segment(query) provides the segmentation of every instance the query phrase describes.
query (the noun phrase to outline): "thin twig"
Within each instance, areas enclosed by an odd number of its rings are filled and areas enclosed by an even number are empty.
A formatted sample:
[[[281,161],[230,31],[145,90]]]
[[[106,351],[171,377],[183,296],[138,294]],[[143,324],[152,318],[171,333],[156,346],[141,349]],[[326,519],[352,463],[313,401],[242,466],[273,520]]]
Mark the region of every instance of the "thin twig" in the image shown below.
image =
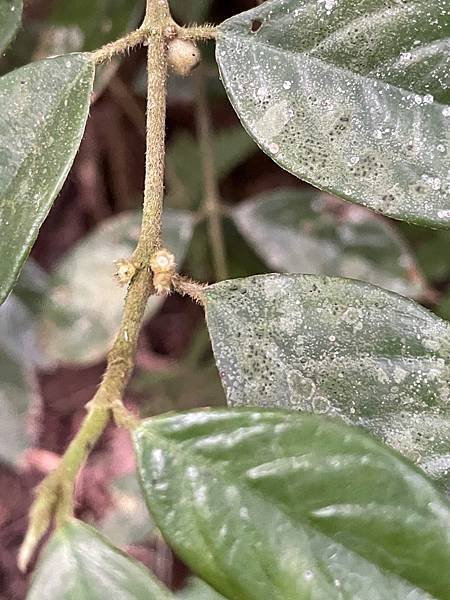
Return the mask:
[[[141,45],[148,40],[151,32],[148,28],[141,27],[140,29],[134,31],[119,39],[107,44],[93,53],[92,56],[93,60],[97,65],[111,60],[114,56],[126,53],[137,46]]]
[[[222,219],[220,205],[220,196],[217,179],[214,153],[213,134],[204,75],[200,67],[195,74],[196,84],[196,115],[198,139],[199,143],[203,176],[204,194],[203,208],[207,216],[210,242],[212,251],[216,277],[219,281],[228,277],[225,243],[222,225]]]

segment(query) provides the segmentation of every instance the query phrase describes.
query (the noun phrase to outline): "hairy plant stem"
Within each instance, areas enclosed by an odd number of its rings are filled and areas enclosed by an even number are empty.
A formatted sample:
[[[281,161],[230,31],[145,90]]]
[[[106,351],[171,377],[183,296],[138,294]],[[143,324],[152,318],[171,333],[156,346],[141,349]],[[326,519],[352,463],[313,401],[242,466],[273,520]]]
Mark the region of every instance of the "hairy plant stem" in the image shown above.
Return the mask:
[[[208,221],[208,230],[213,259],[216,278],[220,280],[227,279],[228,274],[225,243],[222,225],[222,215],[219,188],[216,173],[211,117],[207,97],[205,79],[201,66],[195,74],[196,86],[196,113],[197,131],[202,167],[204,191],[203,209]]]
[[[30,512],[29,528],[19,554],[19,568],[25,570],[36,547],[49,527],[53,518],[60,524],[73,514],[73,495],[76,478],[90,451],[100,437],[113,414],[117,423],[130,427],[135,425],[136,420],[124,407],[122,401],[123,395],[133,371],[139,333],[148,299],[153,292],[152,275],[148,265],[151,257],[161,246],[161,221],[164,185],[165,128],[167,63],[166,57],[167,31],[174,26],[166,0],[147,0],[147,10],[142,28],[149,30],[150,23],[153,34],[148,41],[147,151],[143,217],[140,237],[133,258],[138,270],[129,284],[121,325],[113,346],[108,356],[108,364],[100,386],[94,397],[88,405],[88,413],[78,432],[68,447],[57,469],[44,479],[37,491],[37,495]]]
[[[153,22],[146,16],[142,25],[140,28],[116,40],[105,45],[92,53],[93,61],[97,64],[101,64],[110,60],[115,56],[129,52],[130,50],[147,42],[150,38],[159,36],[160,32]],[[195,25],[187,27],[182,27],[176,24],[170,17],[170,25],[176,33],[176,36],[182,39],[197,40],[202,40],[215,39],[217,36],[217,27],[207,24],[199,26]]]

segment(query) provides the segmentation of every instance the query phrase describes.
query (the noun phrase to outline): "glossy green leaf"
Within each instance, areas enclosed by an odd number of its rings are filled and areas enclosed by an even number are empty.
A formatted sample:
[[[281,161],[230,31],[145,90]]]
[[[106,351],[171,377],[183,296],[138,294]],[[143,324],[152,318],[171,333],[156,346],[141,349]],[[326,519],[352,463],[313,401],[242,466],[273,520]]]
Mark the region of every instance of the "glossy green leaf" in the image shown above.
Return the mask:
[[[95,66],[88,55],[76,54],[49,59],[28,65],[0,78],[0,302],[4,300],[11,289],[47,215],[69,171],[80,143],[88,114]]]
[[[0,462],[15,466],[20,456],[30,443],[31,439],[28,420],[30,409],[38,400],[37,384],[34,371],[31,367],[27,367],[22,361],[10,355],[0,345]]]
[[[186,587],[175,596],[180,600],[223,600],[225,598],[203,581],[195,577],[191,577]]]
[[[365,281],[407,296],[417,296],[424,292],[425,286],[406,244],[389,223],[363,208],[341,203],[329,196],[313,191],[292,188],[265,193],[240,204],[232,211],[233,218],[241,232],[269,267],[281,272],[306,273],[346,277]]]
[[[444,485],[450,486],[450,324],[411,301],[373,286],[349,280],[308,275],[267,275],[220,283],[209,287],[206,292],[206,313],[215,356],[230,405],[247,405],[276,407],[327,414],[364,427],[407,456]]]
[[[362,431],[323,417],[279,411],[236,410],[204,411],[155,418],[140,425],[135,433],[139,473],[150,511],[169,544],[194,572],[231,600],[301,600],[366,599],[375,600],[436,599],[447,600],[450,587],[450,506],[423,474],[400,456]]]
[[[89,364],[102,359],[108,351],[120,324],[126,290],[118,285],[114,278],[115,267],[114,261],[129,257],[135,248],[140,230],[141,214],[138,210],[116,216],[101,224],[99,228],[83,239],[63,257],[56,269],[49,294],[49,300],[43,312],[41,335],[42,346],[52,359],[65,363]],[[175,254],[177,262],[181,264],[192,235],[193,219],[190,213],[179,211],[167,211],[164,218],[164,237],[166,246]],[[154,297],[148,302],[147,319],[154,314],[162,302],[162,298]]]
[[[14,36],[21,22],[22,14],[22,0],[0,0],[0,53],[4,50]]]
[[[450,182],[448,169],[450,149],[450,40],[449,0],[419,0],[415,3],[387,0],[268,0],[256,8],[231,18],[220,25],[217,47],[217,58],[226,90],[243,124],[265,152],[288,171],[322,189],[395,218],[450,229]]]
[[[111,545],[92,528],[80,522],[72,520],[56,531],[44,552],[32,581],[31,587],[26,600],[104,600],[108,598],[124,600],[170,600],[174,596],[154,579],[150,572],[134,560]]]
[[[120,37],[136,25],[144,9],[144,0],[78,0],[74,2],[56,2],[54,10],[50,17],[50,23],[54,26],[48,31],[49,43],[57,47],[61,51],[87,51],[94,50],[106,43]]]

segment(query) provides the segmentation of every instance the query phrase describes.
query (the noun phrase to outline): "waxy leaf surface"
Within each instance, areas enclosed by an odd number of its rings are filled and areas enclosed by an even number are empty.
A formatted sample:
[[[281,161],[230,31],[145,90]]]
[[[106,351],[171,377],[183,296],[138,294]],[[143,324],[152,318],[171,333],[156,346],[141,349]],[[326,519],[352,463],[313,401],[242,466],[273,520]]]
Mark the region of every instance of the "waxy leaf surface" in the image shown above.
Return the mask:
[[[348,599],[393,600],[416,600],[447,599],[450,586],[450,506],[426,477],[408,461],[361,430],[324,417],[287,412],[230,409],[213,411],[207,410],[155,418],[140,425],[134,434],[141,480],[151,514],[171,547],[192,570],[230,600],[344,600]]]
[[[373,286],[350,280],[309,275],[267,275],[219,283],[206,289],[207,320],[217,364],[231,406],[244,405],[276,407],[326,414],[366,428],[415,462],[444,486],[450,486],[450,325],[412,301]]]
[[[74,54],[45,60],[30,64],[5,76],[0,79],[0,287],[0,303],[4,300],[13,286],[38,234],[39,230],[67,176],[82,138],[88,114],[94,74],[94,65],[88,55]]]
[[[159,583],[142,565],[113,546],[92,528],[80,522],[72,520],[56,531],[45,550],[33,578],[27,600],[103,600],[116,598],[122,600],[169,600],[175,597]]]
[[[281,166],[302,179],[345,199],[361,204],[394,218],[437,227],[450,228],[450,182],[448,169],[450,150],[450,0],[419,0],[415,2],[389,0],[268,0],[256,8],[233,17],[220,25],[217,43],[217,58],[225,88],[243,124],[265,152]]]

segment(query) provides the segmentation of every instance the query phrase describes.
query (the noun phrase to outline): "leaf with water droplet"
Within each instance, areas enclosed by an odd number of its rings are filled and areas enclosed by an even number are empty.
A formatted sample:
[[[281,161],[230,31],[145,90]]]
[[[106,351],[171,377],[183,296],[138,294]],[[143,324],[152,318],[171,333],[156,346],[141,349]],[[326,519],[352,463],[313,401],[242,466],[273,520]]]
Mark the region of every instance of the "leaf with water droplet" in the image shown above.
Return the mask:
[[[22,15],[22,0],[0,0],[0,53],[6,48],[14,36],[21,23]]]
[[[94,74],[94,66],[89,55],[75,54],[45,60],[28,65],[5,76],[0,79],[0,271],[0,303],[4,300],[13,286],[38,234],[39,230],[67,176],[82,138],[88,114]]]
[[[230,600],[303,599],[329,600],[347,598],[379,600],[418,600],[447,599],[450,586],[450,505],[426,477],[401,456],[359,429],[317,415],[300,415],[289,411],[227,410],[206,410],[154,418],[141,424],[134,433],[140,476],[149,509],[165,538],[180,558],[197,574]]]
[[[265,406],[328,414],[366,428],[415,462],[444,486],[450,486],[450,325],[412,301],[373,286],[349,280],[308,275],[265,275],[215,284],[206,289],[206,314],[216,360],[230,405]]]
[[[27,600],[105,600],[105,598],[116,598],[122,600],[169,600],[175,597],[139,563],[113,546],[93,529],[85,524],[73,519],[57,529],[47,546],[34,574]]]
[[[268,0],[256,8],[231,18],[220,25],[217,42],[217,58],[225,88],[243,124],[265,152],[288,171],[322,189],[395,218],[436,227],[450,228],[450,182],[448,168],[450,149],[449,37],[447,0],[430,0],[416,3],[412,13],[410,3],[385,0],[358,2],[351,0]]]
[[[361,207],[346,204],[320,192],[293,188],[287,188],[266,193],[239,204],[232,212],[232,216],[241,232],[268,266],[280,272],[303,273],[348,277],[374,284],[406,296],[419,296],[426,288],[425,283],[404,240],[386,220]]]
[[[135,249],[140,231],[142,215],[140,211],[130,211],[111,218],[103,223],[89,235],[83,239],[61,259],[52,278],[48,300],[42,312],[41,343],[49,357],[62,363],[89,364],[101,360],[110,348],[120,324],[126,289],[119,286],[114,277],[115,261],[129,258]],[[168,249],[174,253],[178,266],[182,262],[192,236],[194,222],[192,214],[185,211],[168,211],[164,215],[163,236]],[[147,307],[146,319],[150,318],[161,305],[163,298],[154,296],[150,300]]]

